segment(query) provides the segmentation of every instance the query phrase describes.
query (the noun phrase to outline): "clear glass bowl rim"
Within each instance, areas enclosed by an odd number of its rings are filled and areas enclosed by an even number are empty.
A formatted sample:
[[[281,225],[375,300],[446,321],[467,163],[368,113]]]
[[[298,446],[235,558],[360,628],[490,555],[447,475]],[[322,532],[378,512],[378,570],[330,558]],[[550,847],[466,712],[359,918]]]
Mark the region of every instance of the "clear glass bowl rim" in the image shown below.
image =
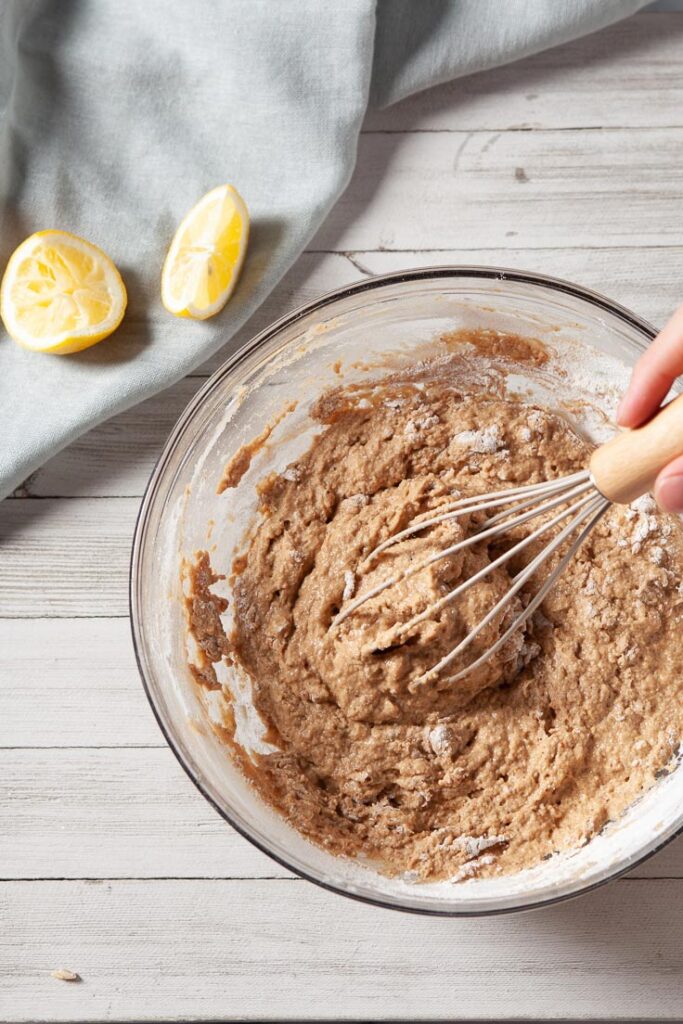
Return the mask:
[[[551,897],[495,908],[459,910],[406,906],[387,899],[354,892],[310,874],[272,850],[251,832],[248,826],[236,819],[218,804],[183,756],[175,740],[172,725],[167,723],[155,698],[151,667],[147,663],[144,634],[139,598],[140,568],[153,505],[164,480],[169,462],[176,451],[185,431],[211,394],[221,385],[225,378],[260,348],[290,326],[342,299],[402,283],[469,278],[520,283],[566,294],[601,309],[632,327],[644,338],[640,346],[643,352],[658,330],[648,321],[598,292],[556,277],[502,267],[475,265],[438,265],[373,276],[325,293],[316,300],[300,305],[259,332],[228,358],[208,379],[186,406],[173,427],[148,481],[139,509],[133,537],[129,575],[129,612],[134,651],[144,690],[161,731],[178,762],[202,795],[231,827],[258,849],[287,870],[324,889],[357,901],[386,909],[435,917],[480,917],[527,911],[556,904],[590,892],[634,869],[683,834],[683,815],[668,835],[624,867],[605,872],[604,876],[587,885],[574,887]]]

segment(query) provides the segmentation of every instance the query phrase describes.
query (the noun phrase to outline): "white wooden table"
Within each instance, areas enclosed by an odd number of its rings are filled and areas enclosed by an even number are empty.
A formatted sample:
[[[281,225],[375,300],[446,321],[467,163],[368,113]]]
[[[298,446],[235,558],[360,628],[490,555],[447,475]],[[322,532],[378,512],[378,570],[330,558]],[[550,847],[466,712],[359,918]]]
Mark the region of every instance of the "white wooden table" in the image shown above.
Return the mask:
[[[133,659],[127,619],[126,575],[133,524],[146,479],[168,431],[185,403],[224,355],[173,389],[94,431],[35,474],[0,510],[0,1014],[1,1021],[312,1019],[674,1019],[683,1016],[683,841],[674,844],[626,878],[578,900],[536,913],[484,920],[430,920],[375,909],[344,900],[289,875],[231,831],[192,787],[162,739],[144,696]],[[239,340],[301,301],[368,274],[433,263],[487,263],[543,271],[592,285],[660,324],[683,294],[683,14],[644,14],[610,30],[511,67],[458,82],[371,117],[361,140],[357,174],[326,226]],[[80,973],[81,983],[57,982],[49,973],[60,965]]]

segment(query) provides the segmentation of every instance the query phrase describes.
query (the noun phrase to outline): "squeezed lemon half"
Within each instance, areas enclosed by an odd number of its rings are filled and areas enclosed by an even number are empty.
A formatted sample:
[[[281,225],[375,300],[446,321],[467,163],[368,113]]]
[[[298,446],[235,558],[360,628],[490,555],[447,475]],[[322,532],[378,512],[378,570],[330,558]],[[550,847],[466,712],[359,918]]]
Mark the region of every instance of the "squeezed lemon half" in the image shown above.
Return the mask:
[[[0,288],[0,315],[9,334],[18,343],[34,351],[55,354],[73,353],[89,347],[111,334],[120,325],[127,303],[127,294],[122,278],[112,260],[94,244],[67,232],[56,230],[45,230],[33,234],[20,244],[10,258]]]
[[[205,319],[217,313],[225,304],[236,286],[246,251],[249,232],[249,216],[245,202],[235,188],[230,185],[222,185],[210,191],[192,208],[179,225],[168,252],[162,274],[161,294],[164,307],[175,316]]]

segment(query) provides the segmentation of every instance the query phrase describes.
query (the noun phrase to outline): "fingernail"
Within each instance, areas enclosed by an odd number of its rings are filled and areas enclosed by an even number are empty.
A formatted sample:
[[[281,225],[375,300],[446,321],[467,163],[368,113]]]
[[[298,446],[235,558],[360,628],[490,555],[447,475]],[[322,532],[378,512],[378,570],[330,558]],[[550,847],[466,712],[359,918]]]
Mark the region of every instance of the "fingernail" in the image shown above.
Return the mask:
[[[616,423],[622,426],[629,426],[629,413],[631,410],[632,402],[628,394],[625,394],[622,398],[617,408],[616,415]]]
[[[677,513],[683,512],[683,475],[672,475],[667,476],[658,483],[655,492],[655,498],[658,504],[667,511]]]

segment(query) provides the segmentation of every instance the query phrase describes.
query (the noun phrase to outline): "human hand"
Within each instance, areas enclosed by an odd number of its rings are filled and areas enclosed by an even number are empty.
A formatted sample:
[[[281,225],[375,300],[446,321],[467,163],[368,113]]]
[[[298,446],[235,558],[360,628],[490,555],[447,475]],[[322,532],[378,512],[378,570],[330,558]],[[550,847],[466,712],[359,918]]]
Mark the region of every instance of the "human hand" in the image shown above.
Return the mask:
[[[629,428],[637,427],[649,419],[657,411],[676,377],[683,373],[683,306],[680,306],[635,366],[629,385],[617,411],[617,421],[621,426]],[[683,455],[671,461],[658,475],[654,488],[654,497],[662,508],[670,512],[683,513]]]

